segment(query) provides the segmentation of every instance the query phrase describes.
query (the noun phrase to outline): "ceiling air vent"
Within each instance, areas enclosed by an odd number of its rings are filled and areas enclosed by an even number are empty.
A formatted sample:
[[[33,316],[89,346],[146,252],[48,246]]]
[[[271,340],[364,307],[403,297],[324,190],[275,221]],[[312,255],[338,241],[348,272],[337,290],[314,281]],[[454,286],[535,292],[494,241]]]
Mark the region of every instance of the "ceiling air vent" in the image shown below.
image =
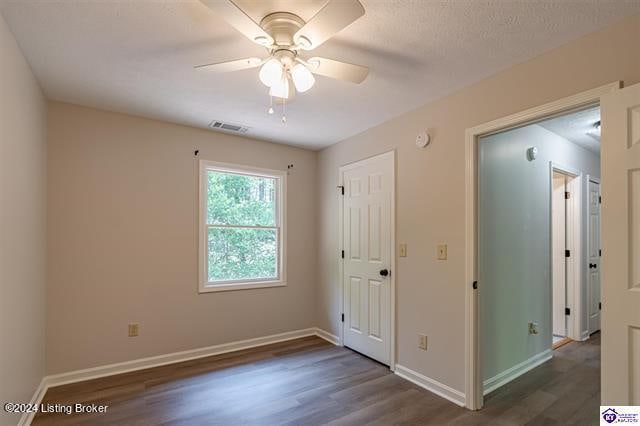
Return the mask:
[[[249,129],[249,127],[230,123],[217,120],[213,120],[209,125],[211,129],[224,131],[234,133],[246,133]]]

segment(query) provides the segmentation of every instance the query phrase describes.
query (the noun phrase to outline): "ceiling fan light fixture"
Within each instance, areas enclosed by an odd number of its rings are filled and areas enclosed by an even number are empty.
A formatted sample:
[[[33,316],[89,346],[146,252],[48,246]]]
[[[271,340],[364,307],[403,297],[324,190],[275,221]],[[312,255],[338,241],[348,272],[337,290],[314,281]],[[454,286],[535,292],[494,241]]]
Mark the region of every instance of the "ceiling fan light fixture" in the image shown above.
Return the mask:
[[[279,81],[275,84],[271,86],[269,93],[271,96],[284,99],[288,99],[290,90],[291,89],[289,80],[286,74],[284,74]]]
[[[283,66],[281,62],[274,58],[267,60],[261,68],[259,73],[259,77],[262,83],[268,87],[272,87],[278,84],[283,78]]]
[[[315,83],[315,79],[311,72],[301,63],[297,63],[291,71],[291,75],[296,89],[299,92],[305,92],[313,87]]]

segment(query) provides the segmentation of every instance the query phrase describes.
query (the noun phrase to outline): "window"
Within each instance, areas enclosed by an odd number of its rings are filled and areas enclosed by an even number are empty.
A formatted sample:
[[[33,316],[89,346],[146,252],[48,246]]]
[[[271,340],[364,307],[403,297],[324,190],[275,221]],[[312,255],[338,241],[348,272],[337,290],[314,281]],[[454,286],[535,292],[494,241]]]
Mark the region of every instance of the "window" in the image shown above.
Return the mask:
[[[200,161],[200,292],[205,292],[279,286],[285,285],[283,256],[284,248],[284,202],[285,172],[259,169],[205,161]]]

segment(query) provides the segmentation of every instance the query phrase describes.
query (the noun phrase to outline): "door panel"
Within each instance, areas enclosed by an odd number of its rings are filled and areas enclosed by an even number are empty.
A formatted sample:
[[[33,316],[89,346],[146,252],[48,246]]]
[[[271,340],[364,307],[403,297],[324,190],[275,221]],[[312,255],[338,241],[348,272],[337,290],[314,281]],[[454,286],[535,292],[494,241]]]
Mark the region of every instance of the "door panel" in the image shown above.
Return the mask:
[[[361,333],[361,323],[360,319],[361,315],[360,304],[361,300],[360,295],[361,281],[363,280],[359,277],[355,277],[351,276],[350,279],[350,296],[349,300],[350,306],[350,315],[348,316],[350,325],[350,331],[358,333]]]
[[[600,261],[600,186],[597,182],[589,181],[589,220],[588,261],[589,322],[589,332],[591,333],[600,330],[600,304],[601,302]]]
[[[382,229],[382,206],[379,204],[369,205],[369,252],[369,262],[374,262],[381,263],[382,259],[381,247]]]
[[[640,259],[640,179],[638,175],[640,168],[640,84],[629,87],[601,97],[602,139],[602,176],[603,180],[601,212],[602,238],[601,276],[602,282],[602,338],[601,405],[640,405],[640,295],[639,276],[638,271]]]
[[[378,339],[382,339],[381,332],[382,327],[381,320],[381,304],[382,282],[374,280],[369,280],[369,332],[370,336]]]
[[[630,170],[629,180],[630,184],[629,200],[631,209],[630,214],[631,224],[630,228],[631,234],[631,238],[630,257],[632,270],[629,282],[629,289],[640,289],[640,262],[637,261],[640,256],[640,169]],[[636,127],[640,128],[640,124]]]
[[[342,169],[342,181],[345,186],[345,195],[343,201],[343,245],[345,252],[343,267],[343,304],[345,323],[343,330],[344,345],[386,364],[390,364],[391,344],[391,294],[390,273],[386,276],[381,275],[380,271],[385,269],[389,271],[391,264],[391,228],[392,188],[394,172],[394,160],[392,152],[353,164]]]

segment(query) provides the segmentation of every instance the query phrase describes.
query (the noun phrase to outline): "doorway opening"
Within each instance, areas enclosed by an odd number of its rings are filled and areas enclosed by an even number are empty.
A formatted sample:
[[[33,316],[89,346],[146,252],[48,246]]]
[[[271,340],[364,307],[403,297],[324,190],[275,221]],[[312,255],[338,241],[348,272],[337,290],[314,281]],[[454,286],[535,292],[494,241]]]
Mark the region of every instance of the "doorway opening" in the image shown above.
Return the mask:
[[[589,270],[590,255],[589,228],[596,228],[597,220],[589,217],[590,183],[600,177],[599,139],[600,123],[599,97],[619,89],[619,83],[614,83],[467,130],[467,276],[469,280],[467,312],[467,408],[482,409],[485,396],[499,389],[502,395],[514,386],[502,387],[555,357],[552,344],[566,338],[577,341],[587,340],[592,332],[590,316],[593,312],[595,326],[599,315],[591,309],[599,304],[599,281],[596,276],[591,280]],[[599,245],[599,229],[592,239],[594,245]],[[599,368],[593,361],[588,367]]]
[[[575,266],[577,251],[581,245],[580,220],[580,174],[572,173],[562,169],[557,166],[552,166],[551,187],[551,198],[552,284],[552,348],[556,349],[572,341],[570,336],[574,336],[573,323],[569,322],[572,306],[580,301],[573,296],[579,293],[575,287],[579,287],[580,270]]]
[[[595,128],[600,119],[599,106],[591,106],[548,119],[525,124],[519,127],[480,138],[479,144],[478,191],[478,262],[480,312],[483,394],[489,394],[553,358],[553,349],[569,340],[580,341],[587,339],[590,333],[587,317],[587,253],[583,246],[587,229],[582,227],[589,213],[586,203],[582,203],[583,188],[587,188],[586,176],[600,176],[599,137]]]

